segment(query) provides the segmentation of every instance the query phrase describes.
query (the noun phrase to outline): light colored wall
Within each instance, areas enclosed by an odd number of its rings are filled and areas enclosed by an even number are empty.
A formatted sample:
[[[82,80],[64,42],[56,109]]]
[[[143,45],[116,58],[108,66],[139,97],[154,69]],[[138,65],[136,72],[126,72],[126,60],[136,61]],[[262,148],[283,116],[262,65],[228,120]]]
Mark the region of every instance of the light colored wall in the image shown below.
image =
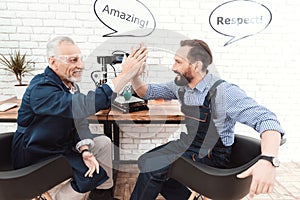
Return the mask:
[[[300,88],[300,72],[298,59],[300,42],[298,25],[300,20],[298,9],[300,5],[299,1],[293,0],[284,0],[280,1],[264,0],[257,1],[270,8],[273,17],[270,26],[260,33],[246,38],[227,46],[223,46],[230,38],[215,32],[209,25],[208,18],[213,9],[226,1],[213,0],[209,1],[201,0],[152,0],[143,2],[153,14],[156,20],[156,28],[163,31],[158,34],[153,33],[155,40],[151,37],[131,38],[106,38],[101,36],[109,31],[96,17],[93,10],[94,1],[90,0],[1,0],[0,5],[0,53],[6,54],[15,49],[20,49],[36,61],[36,73],[42,72],[46,65],[45,52],[45,47],[48,40],[57,35],[68,35],[76,41],[84,54],[88,55],[86,78],[81,85],[84,91],[95,88],[89,77],[89,72],[97,68],[94,57],[99,51],[107,54],[118,48],[130,49],[130,45],[145,41],[150,46],[161,46],[178,45],[180,35],[186,37],[204,39],[210,46],[213,52],[215,66],[222,79],[235,83],[245,90],[247,94],[276,113],[287,134],[287,144],[281,147],[280,158],[286,161],[300,161],[300,156],[295,153],[300,151],[300,136],[298,132],[298,122],[300,118]],[[135,129],[124,125],[122,134],[123,138],[121,147],[125,147],[121,158],[129,159],[138,157],[139,154],[175,137],[180,128],[167,125],[148,128],[137,124]],[[173,79],[173,75],[169,70],[168,66],[172,63],[172,56],[154,51],[150,53],[148,62],[150,73],[149,82],[158,82]],[[4,70],[0,70],[0,95],[14,95],[13,88],[15,82],[13,76]],[[235,132],[256,136],[259,135],[246,127],[238,125]],[[15,129],[14,125],[0,124],[1,132]],[[149,138],[140,138],[143,132],[149,134]],[[95,132],[101,131],[101,127],[94,127]],[[24,79],[28,81],[33,77],[28,76]],[[155,138],[151,133],[155,130]],[[135,133],[138,137],[132,137]],[[164,133],[168,137],[163,137]]]

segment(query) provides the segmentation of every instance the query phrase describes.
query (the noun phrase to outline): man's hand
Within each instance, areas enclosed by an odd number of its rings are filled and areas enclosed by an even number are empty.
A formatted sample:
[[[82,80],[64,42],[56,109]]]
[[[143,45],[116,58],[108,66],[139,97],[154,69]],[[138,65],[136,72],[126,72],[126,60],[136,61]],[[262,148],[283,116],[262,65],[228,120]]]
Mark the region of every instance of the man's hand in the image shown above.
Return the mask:
[[[245,178],[252,175],[252,180],[249,194],[250,198],[254,198],[254,195],[265,193],[269,193],[273,191],[275,180],[276,172],[276,168],[269,162],[265,160],[260,160],[247,170],[236,176],[239,178]]]
[[[147,55],[147,48],[141,45],[139,47],[132,51],[128,57],[123,59],[122,64],[122,70],[120,74],[115,78],[112,80],[115,87],[115,91],[114,92],[118,93],[126,84],[139,74],[140,74],[144,67],[145,67]]]
[[[85,177],[93,177],[93,174],[96,170],[96,173],[99,173],[99,164],[98,162],[92,153],[88,151],[86,151],[82,153],[82,157],[85,164],[88,168],[88,170],[85,174]]]
[[[130,78],[128,79],[132,79],[134,76],[139,75],[142,73],[145,66],[145,64],[147,56],[147,51],[146,47],[142,46],[139,47],[132,51],[128,57],[123,59],[122,64],[122,73],[124,73]]]

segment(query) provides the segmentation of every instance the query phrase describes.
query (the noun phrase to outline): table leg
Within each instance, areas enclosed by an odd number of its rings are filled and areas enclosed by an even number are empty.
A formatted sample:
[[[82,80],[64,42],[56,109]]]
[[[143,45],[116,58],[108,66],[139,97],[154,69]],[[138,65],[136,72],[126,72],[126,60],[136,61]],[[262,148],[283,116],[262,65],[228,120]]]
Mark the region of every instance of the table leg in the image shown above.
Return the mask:
[[[120,143],[120,130],[117,124],[115,123],[113,123],[113,142],[115,147],[114,148],[114,160],[118,162],[119,160],[120,162],[120,152],[119,148],[120,144],[119,141]]]
[[[119,155],[119,128],[116,124],[109,121],[106,121],[103,123],[104,127],[104,134],[111,139],[114,145],[113,148],[114,153],[113,162],[113,175],[114,185],[116,185],[116,183],[118,172],[120,156]],[[113,129],[112,127],[113,125]]]
[[[112,136],[112,126],[111,122],[105,121],[104,123],[103,121],[104,134],[112,140],[113,139]]]
[[[119,144],[120,138],[119,140],[120,135],[120,131],[118,125],[116,123],[112,123],[113,129],[113,133],[112,131],[113,136],[114,152],[114,168],[113,172],[114,180],[114,185],[116,185],[116,181],[117,179],[119,166],[120,158]]]

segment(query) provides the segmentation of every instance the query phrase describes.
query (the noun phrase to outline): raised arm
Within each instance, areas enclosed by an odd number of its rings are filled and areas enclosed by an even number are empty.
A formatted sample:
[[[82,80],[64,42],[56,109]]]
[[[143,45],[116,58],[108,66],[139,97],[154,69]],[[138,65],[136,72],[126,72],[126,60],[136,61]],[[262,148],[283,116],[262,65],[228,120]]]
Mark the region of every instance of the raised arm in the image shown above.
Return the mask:
[[[142,78],[141,80],[140,75],[138,75],[131,80],[131,84],[134,90],[137,94],[138,96],[142,98],[145,97],[146,94],[148,89],[148,85],[142,81]]]
[[[112,81],[114,85],[114,90],[117,94],[125,85],[125,84],[132,80],[135,76],[136,78],[140,72],[140,70],[144,68],[145,67],[145,63],[147,56],[147,50],[145,47],[141,46],[131,52],[129,56],[123,60],[122,65],[122,72],[114,79]]]

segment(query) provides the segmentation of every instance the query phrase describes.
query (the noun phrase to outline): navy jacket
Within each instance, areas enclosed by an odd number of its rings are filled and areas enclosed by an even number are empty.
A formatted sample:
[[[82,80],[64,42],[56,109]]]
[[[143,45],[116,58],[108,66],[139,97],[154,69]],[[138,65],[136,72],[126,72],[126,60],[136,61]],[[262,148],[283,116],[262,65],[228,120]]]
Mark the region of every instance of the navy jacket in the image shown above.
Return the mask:
[[[84,173],[88,170],[83,162],[80,154],[75,149],[76,143],[83,139],[93,138],[86,117],[94,114],[101,109],[107,109],[110,105],[111,97],[113,92],[109,86],[105,84],[93,91],[91,91],[86,95],[79,92],[71,94],[68,89],[54,72],[51,68],[47,67],[43,73],[35,76],[32,80],[23,97],[21,106],[18,112],[17,127],[12,146],[12,152],[14,167],[19,168],[24,167],[29,165],[57,155],[63,155],[68,159],[74,170],[74,179],[72,183],[73,188],[79,192],[86,192],[96,187],[108,179],[105,171],[101,167],[100,174],[94,174],[93,178],[85,178]]]

